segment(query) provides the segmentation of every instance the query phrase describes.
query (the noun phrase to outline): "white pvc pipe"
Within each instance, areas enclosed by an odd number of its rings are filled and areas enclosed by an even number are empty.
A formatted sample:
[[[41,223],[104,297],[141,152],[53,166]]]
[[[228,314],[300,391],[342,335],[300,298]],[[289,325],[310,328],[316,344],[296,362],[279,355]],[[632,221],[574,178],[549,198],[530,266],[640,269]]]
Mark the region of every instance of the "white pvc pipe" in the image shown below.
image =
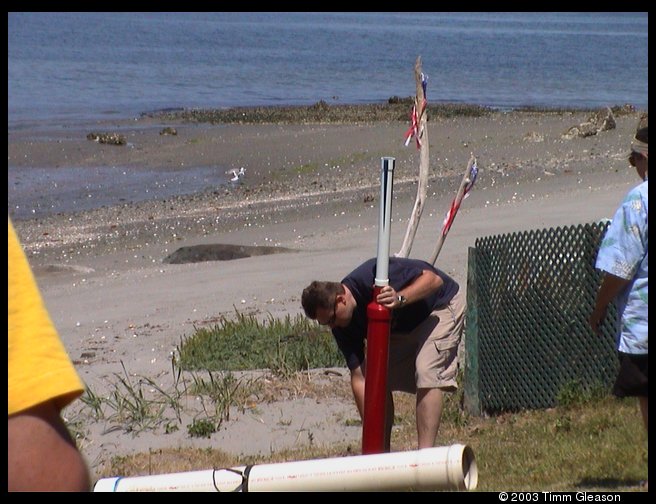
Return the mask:
[[[389,284],[388,272],[389,266],[390,235],[391,217],[393,176],[395,164],[395,158],[391,157],[381,157],[381,186],[380,209],[379,227],[376,271],[375,286],[383,287]]]
[[[442,490],[473,490],[477,487],[478,473],[473,451],[466,445],[455,444],[450,446],[411,451],[270,464],[127,478],[105,478],[98,481],[94,488],[94,492],[207,491],[246,491],[250,492],[295,491],[395,491]]]

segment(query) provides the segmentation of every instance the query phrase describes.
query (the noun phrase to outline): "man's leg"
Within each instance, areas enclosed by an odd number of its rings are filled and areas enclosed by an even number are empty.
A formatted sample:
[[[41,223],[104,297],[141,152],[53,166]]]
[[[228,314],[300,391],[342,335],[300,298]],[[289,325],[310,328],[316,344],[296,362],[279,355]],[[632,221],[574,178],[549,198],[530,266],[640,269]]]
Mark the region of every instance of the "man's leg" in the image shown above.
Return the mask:
[[[457,355],[464,324],[465,301],[463,294],[459,292],[447,307],[440,310],[434,310],[428,318],[413,331],[420,346],[416,359],[417,377],[416,417],[418,438],[418,448],[433,447],[435,442],[440,423],[443,407],[443,393],[455,391],[457,387],[458,360]]]
[[[416,402],[416,419],[418,438],[418,449],[433,447],[435,442],[440,423],[443,405],[443,391],[437,388],[422,388],[417,389]]]
[[[391,391],[398,391],[412,394],[416,394],[415,367],[415,360],[416,354],[417,338],[410,333],[396,333],[392,332],[390,338],[390,344],[388,374],[388,387],[390,391],[388,395],[386,422],[386,450],[390,452],[390,446],[391,433],[394,421],[394,410],[393,395]]]

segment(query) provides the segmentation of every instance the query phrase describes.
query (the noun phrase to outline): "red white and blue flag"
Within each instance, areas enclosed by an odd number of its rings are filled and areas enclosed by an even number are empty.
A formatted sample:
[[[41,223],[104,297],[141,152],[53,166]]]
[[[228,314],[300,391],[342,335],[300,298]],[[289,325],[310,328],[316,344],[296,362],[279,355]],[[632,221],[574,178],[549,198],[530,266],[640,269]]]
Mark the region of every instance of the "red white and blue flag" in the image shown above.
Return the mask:
[[[475,183],[478,172],[476,161],[475,160],[471,166],[467,184],[465,186],[463,193],[461,197],[456,196],[452,202],[449,210],[446,215],[443,223],[442,234],[445,238],[449,231],[463,199],[467,197],[469,192]]]
[[[422,86],[424,97],[422,102],[420,111],[418,113],[416,104],[413,106],[411,114],[411,125],[405,135],[405,146],[407,147],[414,136],[417,148],[421,148],[421,136],[423,132],[419,127],[421,118],[427,106],[426,90],[428,77],[422,73],[421,76]]]

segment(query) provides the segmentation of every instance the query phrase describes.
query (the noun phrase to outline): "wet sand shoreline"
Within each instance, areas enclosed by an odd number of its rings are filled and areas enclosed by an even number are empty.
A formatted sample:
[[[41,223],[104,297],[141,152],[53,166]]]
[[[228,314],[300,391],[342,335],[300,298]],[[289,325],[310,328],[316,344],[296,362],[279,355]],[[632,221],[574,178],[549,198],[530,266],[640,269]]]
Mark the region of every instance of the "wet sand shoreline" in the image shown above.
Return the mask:
[[[9,170],[30,173],[30,168],[41,171],[37,176],[45,179],[45,170],[76,170],[64,184],[74,185],[76,177],[84,179],[84,170],[105,170],[105,181],[99,180],[95,194],[88,187],[68,188],[61,204],[67,210],[51,216],[48,208],[31,210],[40,203],[28,200],[14,218],[24,233],[25,246],[48,249],[48,237],[56,233],[70,235],[65,228],[71,212],[82,220],[93,219],[118,227],[200,213],[217,214],[213,227],[226,230],[252,209],[259,208],[263,216],[298,206],[333,204],[350,206],[358,201],[377,197],[380,156],[396,156],[395,191],[396,196],[413,198],[418,170],[418,151],[413,147],[403,147],[404,122],[290,125],[270,124],[222,125],[161,122],[147,117],[137,121],[106,124],[98,129],[123,131],[130,142],[125,146],[102,145],[86,140],[85,130],[61,132],[44,140],[31,137],[28,132],[9,134]],[[588,113],[494,113],[484,117],[436,118],[428,124],[431,149],[430,191],[445,198],[457,183],[471,151],[477,154],[482,175],[498,186],[522,179],[557,176],[586,168],[607,156],[622,157],[621,141],[612,146],[604,146],[612,132],[604,132],[589,139],[562,140],[558,134],[584,119]],[[183,194],[158,194],[156,188],[149,187],[158,176],[162,186],[180,183]],[[186,186],[179,179],[196,170],[205,170],[205,179]],[[125,183],[116,179],[117,169],[125,179],[143,177],[130,194],[126,194]],[[236,185],[227,181],[229,172],[245,167],[246,175]],[[166,126],[176,128],[177,136],[163,136],[158,133]],[[9,215],[13,215],[15,187],[9,189]],[[86,210],[99,204],[88,200],[102,195],[103,208]],[[544,140],[538,128],[547,128],[552,138]],[[581,144],[593,144],[591,149],[581,148]]]

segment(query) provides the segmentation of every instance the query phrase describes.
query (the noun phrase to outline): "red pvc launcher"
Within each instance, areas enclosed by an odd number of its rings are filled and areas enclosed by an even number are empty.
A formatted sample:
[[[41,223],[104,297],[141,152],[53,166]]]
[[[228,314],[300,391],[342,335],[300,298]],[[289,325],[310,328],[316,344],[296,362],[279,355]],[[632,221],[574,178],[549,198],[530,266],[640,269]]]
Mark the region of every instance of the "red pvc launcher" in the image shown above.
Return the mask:
[[[386,416],[388,392],[387,379],[389,356],[389,345],[391,313],[387,308],[375,301],[376,297],[380,291],[381,287],[375,287],[372,301],[367,307],[368,322],[364,409],[362,454],[375,454],[387,452],[385,445],[386,433]]]

